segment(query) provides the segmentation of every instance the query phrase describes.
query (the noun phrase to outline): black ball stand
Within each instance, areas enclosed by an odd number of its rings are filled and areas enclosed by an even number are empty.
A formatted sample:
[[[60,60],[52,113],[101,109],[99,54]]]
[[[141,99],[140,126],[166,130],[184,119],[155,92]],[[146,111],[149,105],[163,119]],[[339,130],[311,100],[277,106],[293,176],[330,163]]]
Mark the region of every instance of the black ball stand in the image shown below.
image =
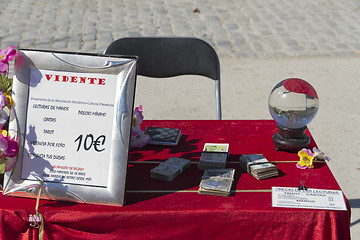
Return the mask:
[[[279,131],[273,135],[272,139],[275,146],[275,150],[279,151],[281,150],[291,152],[296,152],[308,146],[310,142],[310,138],[308,135],[304,134],[304,132],[307,128],[306,126],[302,128],[298,129],[291,129],[284,127],[283,127],[278,124],[277,125]]]

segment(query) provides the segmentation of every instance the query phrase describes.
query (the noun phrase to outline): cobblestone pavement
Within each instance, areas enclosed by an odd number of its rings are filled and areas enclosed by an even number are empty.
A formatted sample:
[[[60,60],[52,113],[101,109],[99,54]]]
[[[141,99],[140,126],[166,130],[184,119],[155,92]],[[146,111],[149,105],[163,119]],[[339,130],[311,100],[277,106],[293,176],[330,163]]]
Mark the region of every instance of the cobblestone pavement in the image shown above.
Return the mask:
[[[127,36],[193,36],[201,38],[213,45],[221,57],[295,56],[350,56],[360,54],[360,16],[359,11],[360,1],[348,0],[305,0],[301,1],[273,0],[264,1],[258,0],[247,1],[241,0],[121,0],[0,0],[0,48],[5,48],[10,45],[15,45],[21,48],[31,48],[51,50],[64,50],[101,53],[112,40]]]

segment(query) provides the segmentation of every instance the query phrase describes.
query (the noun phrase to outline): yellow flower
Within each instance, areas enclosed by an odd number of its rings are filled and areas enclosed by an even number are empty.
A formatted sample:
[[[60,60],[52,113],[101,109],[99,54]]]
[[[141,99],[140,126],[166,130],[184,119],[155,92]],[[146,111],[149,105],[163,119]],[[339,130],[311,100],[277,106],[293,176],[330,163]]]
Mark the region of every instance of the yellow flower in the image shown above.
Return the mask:
[[[8,135],[7,130],[1,130],[0,128],[0,134],[1,134],[5,137],[9,136]]]
[[[306,150],[308,149],[303,149],[298,152],[298,156],[300,157],[300,161],[296,164],[297,167],[303,169],[310,168],[314,168],[313,163],[314,157],[312,155],[311,151]]]
[[[2,94],[4,94],[8,102],[8,105],[9,109],[12,109],[13,105],[14,107],[14,102],[13,98],[12,98],[10,93],[9,92],[5,92]]]

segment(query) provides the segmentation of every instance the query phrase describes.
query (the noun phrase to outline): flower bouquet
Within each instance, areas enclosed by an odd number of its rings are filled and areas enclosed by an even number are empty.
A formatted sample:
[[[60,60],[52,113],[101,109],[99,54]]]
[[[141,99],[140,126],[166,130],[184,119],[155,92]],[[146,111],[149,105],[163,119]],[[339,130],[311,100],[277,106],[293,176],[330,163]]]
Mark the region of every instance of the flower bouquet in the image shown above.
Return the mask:
[[[11,118],[10,114],[14,106],[14,102],[11,96],[12,86],[12,78],[9,78],[8,75],[9,62],[15,58],[16,51],[14,46],[11,46],[4,50],[0,50],[0,173],[2,177],[5,171],[10,171],[15,163],[19,147],[18,143],[17,138],[11,137],[8,132],[8,125]]]

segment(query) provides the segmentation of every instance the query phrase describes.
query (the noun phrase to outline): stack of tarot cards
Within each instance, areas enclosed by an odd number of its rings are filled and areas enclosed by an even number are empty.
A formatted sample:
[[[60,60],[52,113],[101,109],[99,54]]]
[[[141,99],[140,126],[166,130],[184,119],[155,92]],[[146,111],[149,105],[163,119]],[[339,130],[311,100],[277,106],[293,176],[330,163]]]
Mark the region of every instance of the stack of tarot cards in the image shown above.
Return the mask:
[[[147,127],[145,134],[147,134],[150,136],[150,140],[149,144],[160,145],[176,146],[178,143],[181,137],[181,130],[179,129],[173,128],[153,127]]]
[[[231,192],[231,188],[234,178],[235,169],[231,168],[227,168],[229,169],[209,169],[205,170],[204,174],[200,183],[198,191],[199,194],[208,195],[225,196],[229,196]]]
[[[227,159],[228,158],[229,148],[229,144],[209,143],[205,143],[201,157],[199,161],[198,168],[202,170],[216,168],[225,168]]]
[[[152,169],[151,168],[150,175],[151,177],[157,179],[166,181],[170,181],[174,180],[177,176],[190,166],[191,161],[186,159],[180,158],[172,157],[161,163],[156,167]]]
[[[247,155],[242,155],[240,158],[240,166],[253,176],[258,180],[260,180],[273,177],[280,175],[279,174],[277,167],[272,163],[267,160],[262,154],[251,154]]]

